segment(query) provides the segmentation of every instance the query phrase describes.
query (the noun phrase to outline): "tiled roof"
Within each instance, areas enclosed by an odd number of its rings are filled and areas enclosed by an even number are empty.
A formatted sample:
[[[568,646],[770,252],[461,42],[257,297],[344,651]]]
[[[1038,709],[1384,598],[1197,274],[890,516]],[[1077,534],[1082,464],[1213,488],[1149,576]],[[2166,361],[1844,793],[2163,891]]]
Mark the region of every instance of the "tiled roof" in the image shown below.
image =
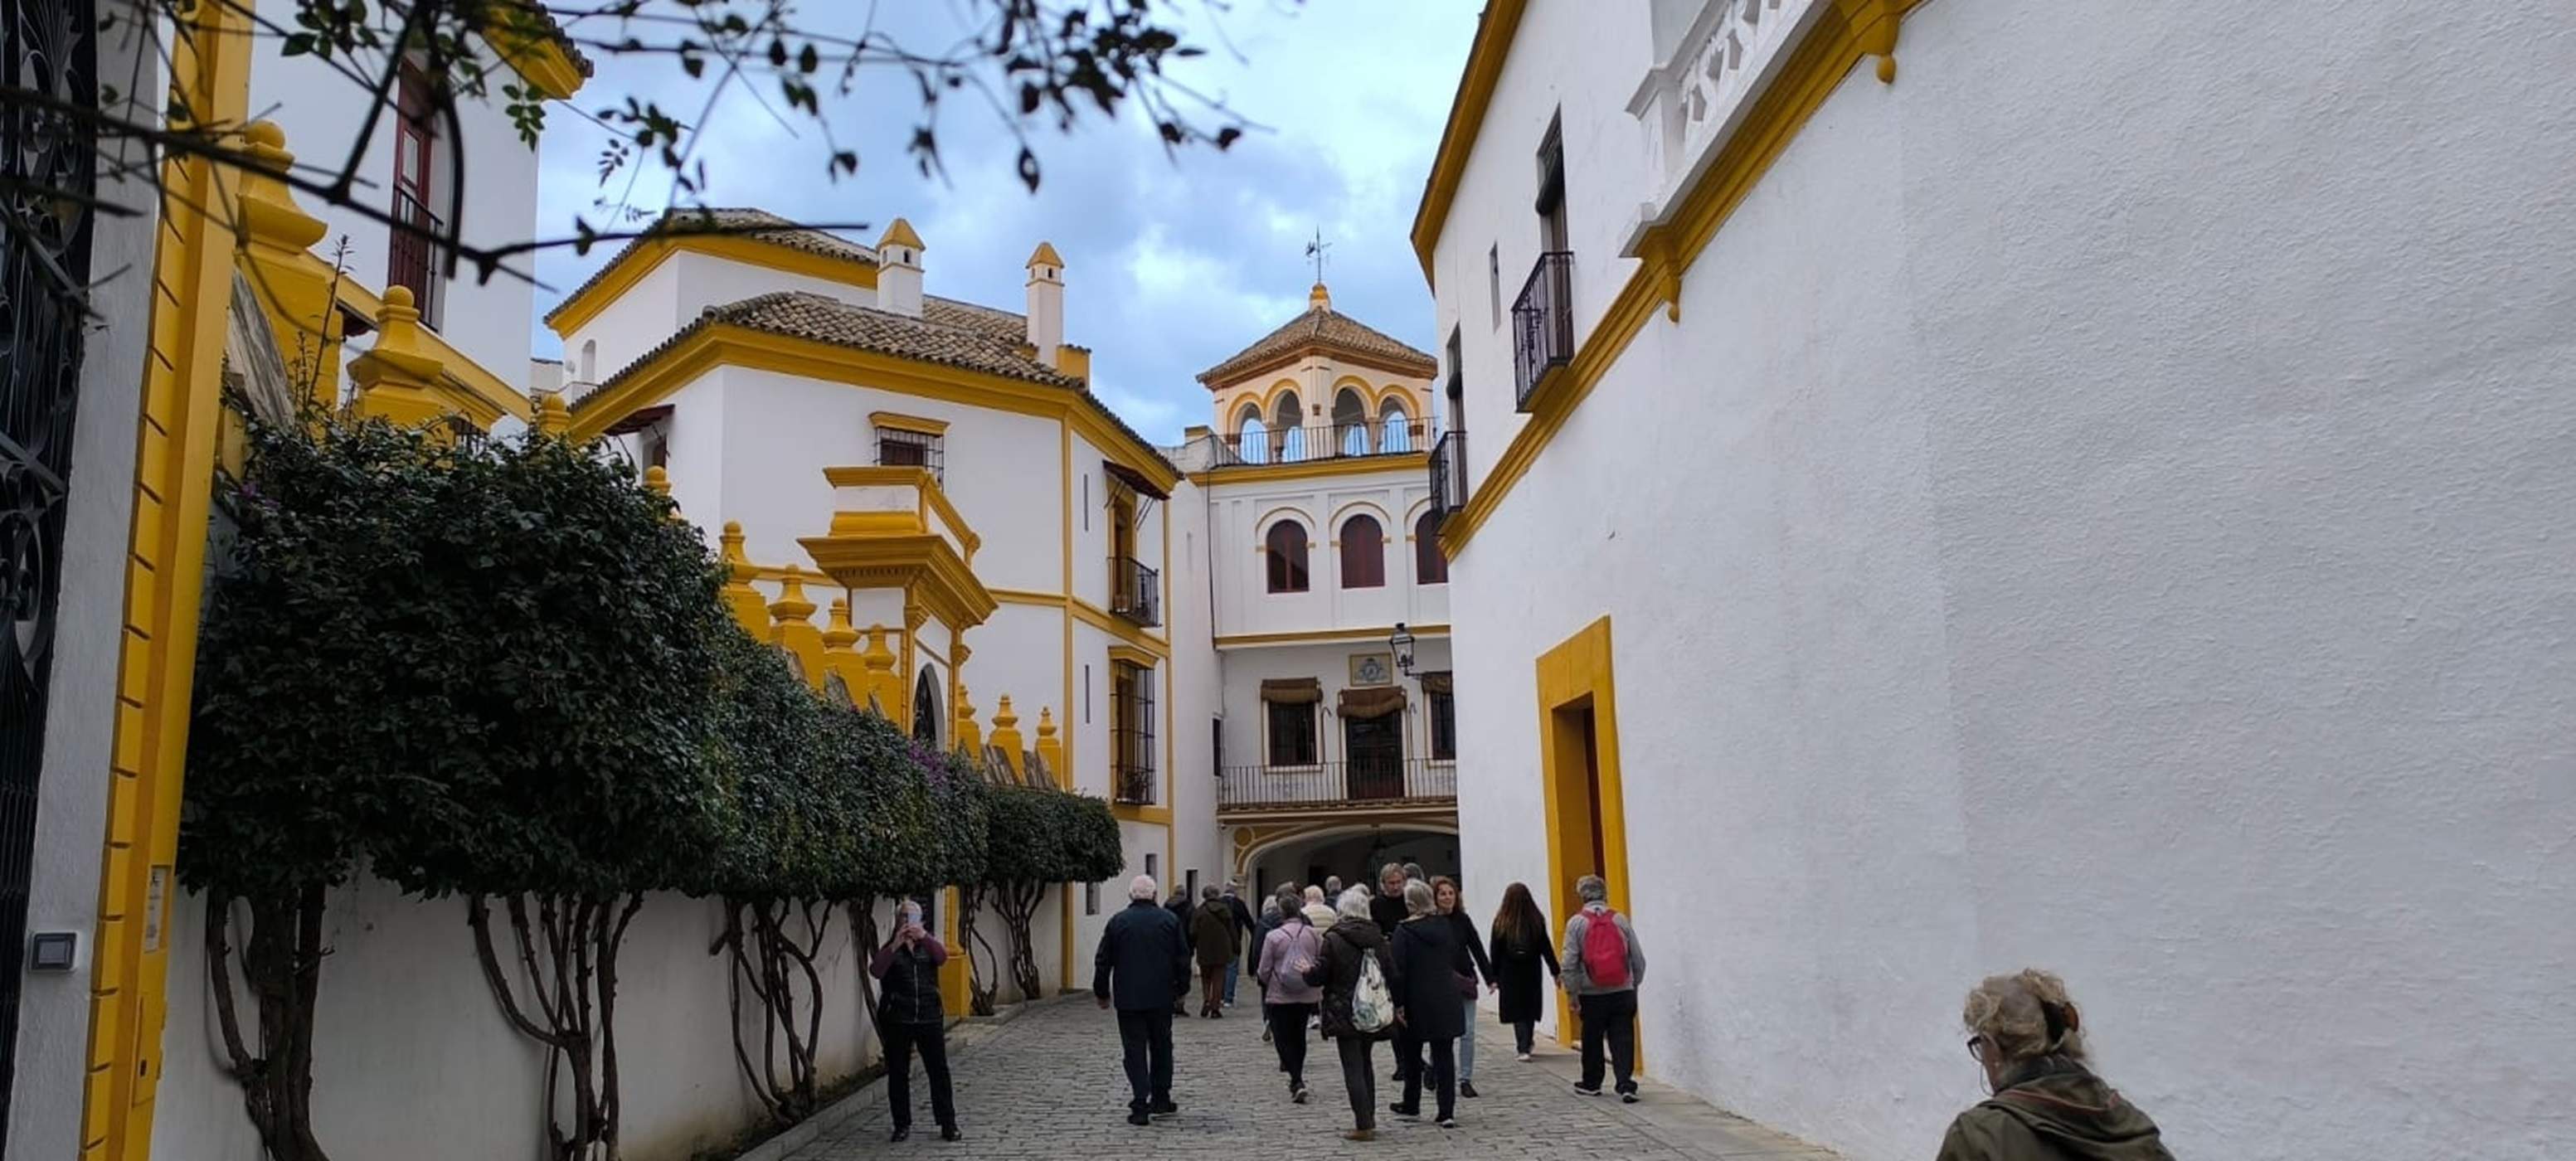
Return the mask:
[[[872,248],[808,227],[766,211],[748,208],[671,209],[640,235],[630,239],[620,251],[544,316],[549,322],[661,234],[724,234],[827,257],[873,265],[877,259]]]
[[[641,371],[700,332],[721,324],[999,376],[1075,392],[1085,404],[1153,455],[1161,452],[1085,388],[1083,382],[1024,355],[1025,323],[1021,315],[949,299],[925,297],[924,317],[917,319],[808,292],[782,290],[715,307],[572,404],[575,411],[612,394],[610,389]]]
[[[1305,312],[1234,355],[1198,374],[1199,381],[1212,389],[1231,383],[1235,378],[1275,360],[1308,348],[1321,348],[1399,367],[1429,378],[1438,371],[1433,357],[1332,309],[1326,302],[1317,301]]]
[[[523,3],[520,8],[533,18],[538,29],[552,39],[584,78],[594,77],[594,64],[580,49],[568,32],[550,11],[541,3]]]

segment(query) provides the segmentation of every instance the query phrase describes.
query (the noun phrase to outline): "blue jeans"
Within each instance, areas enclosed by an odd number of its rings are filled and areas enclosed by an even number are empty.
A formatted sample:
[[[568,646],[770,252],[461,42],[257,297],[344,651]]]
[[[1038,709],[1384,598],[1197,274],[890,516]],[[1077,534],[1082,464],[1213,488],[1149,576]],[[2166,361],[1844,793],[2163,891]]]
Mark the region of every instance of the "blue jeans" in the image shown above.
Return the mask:
[[[1241,961],[1239,957],[1228,961],[1225,968],[1223,987],[1223,1001],[1228,1006],[1233,1006],[1236,1002],[1237,983],[1239,978]]]
[[[1456,1070],[1458,1079],[1462,1082],[1472,1080],[1475,1055],[1476,1023],[1479,1013],[1478,1001],[1472,997],[1463,1001],[1465,1008],[1465,1033],[1459,1037],[1456,1055]]]

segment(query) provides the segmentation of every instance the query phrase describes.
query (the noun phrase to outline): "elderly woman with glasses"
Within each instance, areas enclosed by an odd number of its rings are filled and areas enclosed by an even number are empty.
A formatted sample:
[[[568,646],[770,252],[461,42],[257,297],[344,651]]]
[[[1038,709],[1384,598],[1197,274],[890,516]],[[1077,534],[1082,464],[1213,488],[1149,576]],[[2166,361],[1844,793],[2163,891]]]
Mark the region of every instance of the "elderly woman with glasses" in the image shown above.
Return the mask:
[[[1963,1013],[1969,1052],[1982,1069],[1990,1098],[1956,1116],[1947,1133],[1937,1161],[2173,1161],[2154,1122],[2090,1071],[2080,1014],[2057,975],[2033,970],[1987,978],[1969,994]]]

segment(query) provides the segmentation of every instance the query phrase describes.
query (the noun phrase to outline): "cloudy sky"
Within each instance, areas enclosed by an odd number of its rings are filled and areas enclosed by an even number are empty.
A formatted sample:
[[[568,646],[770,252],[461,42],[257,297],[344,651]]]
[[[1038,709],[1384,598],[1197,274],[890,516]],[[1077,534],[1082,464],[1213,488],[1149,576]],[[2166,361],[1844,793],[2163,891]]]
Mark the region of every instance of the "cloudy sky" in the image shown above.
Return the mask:
[[[708,121],[705,204],[758,206],[806,222],[867,223],[866,242],[894,215],[909,217],[924,238],[927,291],[1017,310],[1024,300],[1024,260],[1039,239],[1051,240],[1067,261],[1067,340],[1094,348],[1094,389],[1151,438],[1176,443],[1183,425],[1208,422],[1207,394],[1192,377],[1301,311],[1313,273],[1303,250],[1317,229],[1330,244],[1327,273],[1336,308],[1429,351],[1432,307],[1406,236],[1481,4],[1475,0],[1182,0],[1163,17],[1188,24],[1188,39],[1211,50],[1174,73],[1255,126],[1227,152],[1200,147],[1168,156],[1141,116],[1087,120],[1065,137],[1048,120],[1027,127],[1044,169],[1040,190],[1029,193],[1014,172],[1018,141],[988,106],[962,96],[944,103],[937,130],[947,176],[923,178],[903,148],[918,117],[917,88],[902,72],[881,72],[825,106],[833,134],[862,155],[860,173],[834,181],[823,173],[829,151],[806,118],[778,118],[749,97],[726,97]],[[540,232],[564,229],[577,213],[601,222],[601,200],[658,210],[670,196],[659,174],[602,184],[596,174],[600,137],[558,121],[546,136]],[[666,62],[610,59],[579,99],[587,106],[647,93],[686,117],[706,98]],[[915,48],[943,48],[971,33],[964,0],[908,0],[875,4],[877,24]],[[539,314],[605,259],[613,246],[583,257],[558,249],[539,259]],[[807,12],[851,12],[860,21],[861,0],[829,0]],[[538,352],[553,355],[560,344],[538,324]]]

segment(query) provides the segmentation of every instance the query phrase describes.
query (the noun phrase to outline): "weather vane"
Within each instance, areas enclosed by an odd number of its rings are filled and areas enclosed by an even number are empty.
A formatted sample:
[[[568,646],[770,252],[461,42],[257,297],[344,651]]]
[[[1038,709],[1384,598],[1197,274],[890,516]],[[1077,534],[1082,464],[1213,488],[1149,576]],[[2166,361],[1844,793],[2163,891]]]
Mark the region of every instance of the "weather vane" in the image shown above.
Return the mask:
[[[1314,262],[1316,283],[1321,284],[1324,280],[1324,271],[1329,244],[1322,239],[1319,227],[1305,250],[1305,255]]]

